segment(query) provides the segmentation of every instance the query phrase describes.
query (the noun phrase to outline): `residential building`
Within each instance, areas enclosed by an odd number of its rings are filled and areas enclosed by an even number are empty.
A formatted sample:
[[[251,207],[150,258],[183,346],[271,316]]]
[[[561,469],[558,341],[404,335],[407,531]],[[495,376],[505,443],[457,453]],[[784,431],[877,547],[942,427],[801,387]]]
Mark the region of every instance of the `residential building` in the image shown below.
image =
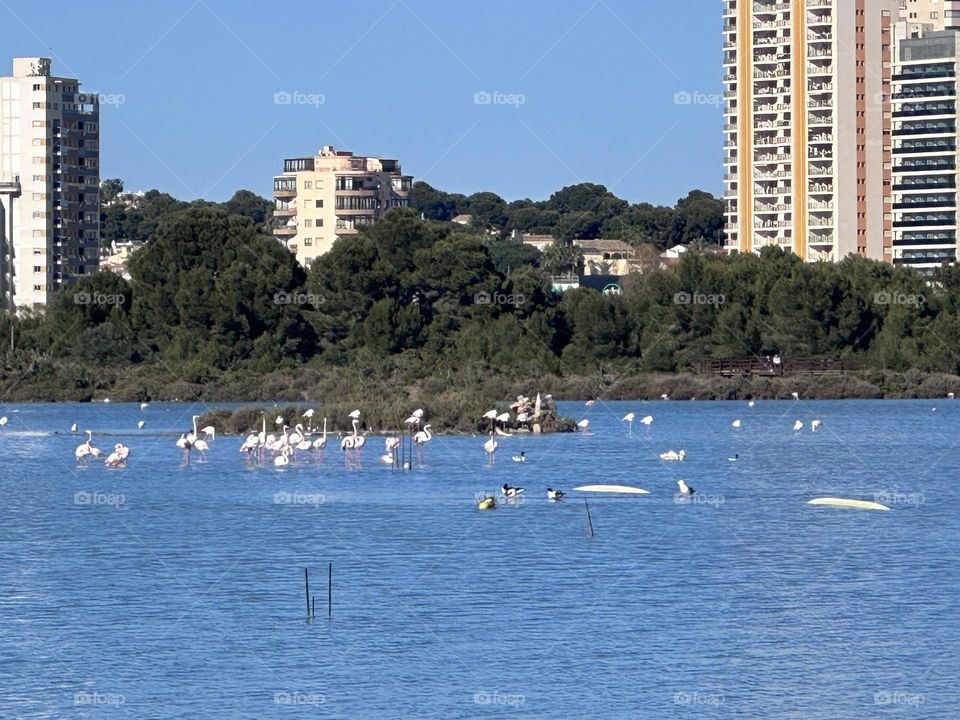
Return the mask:
[[[584,260],[583,275],[623,276],[638,271],[635,261],[636,253],[634,247],[620,240],[595,239],[593,240],[574,240],[573,244],[581,248]]]
[[[958,33],[954,31],[941,31],[900,39],[893,74],[893,187],[892,199],[893,221],[893,264],[912,266],[925,275],[945,262],[954,263],[958,257],[957,184],[958,113],[957,109]]]
[[[45,305],[56,293],[75,278],[97,270],[99,258],[99,99],[96,93],[81,92],[78,79],[53,76],[49,57],[13,58],[12,76],[0,77],[0,187],[19,185],[19,195],[0,189],[4,218],[0,259],[0,303],[5,311]]]
[[[908,36],[917,36],[927,30],[937,31],[951,29],[960,29],[960,0],[901,0],[901,17],[907,24]]]
[[[805,260],[839,260],[853,253],[880,260],[892,258],[892,229],[889,215],[891,144],[890,96],[893,32],[900,10],[900,0],[723,0],[725,116],[726,248],[729,252],[751,252],[772,244],[792,251]]]
[[[128,269],[128,263],[134,252],[143,246],[144,242],[132,241],[112,241],[109,252],[102,252],[99,265],[100,270],[113,272],[120,275],[125,279],[130,280],[131,278]]]
[[[412,176],[403,175],[397,160],[355,155],[351,152],[337,150],[325,145],[315,156],[284,160],[284,174],[274,177],[274,236],[294,253],[301,264],[306,265],[330,250],[337,239],[351,236],[371,225],[390,208],[408,206],[408,194],[412,184]]]

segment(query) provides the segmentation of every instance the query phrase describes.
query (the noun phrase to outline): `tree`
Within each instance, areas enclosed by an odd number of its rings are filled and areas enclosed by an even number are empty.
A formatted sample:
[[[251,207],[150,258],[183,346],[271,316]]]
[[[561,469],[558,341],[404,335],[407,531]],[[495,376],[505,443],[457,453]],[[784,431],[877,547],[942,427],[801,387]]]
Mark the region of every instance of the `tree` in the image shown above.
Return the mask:
[[[124,185],[122,180],[117,178],[108,179],[102,180],[100,184],[100,201],[102,206],[108,206],[113,204],[124,189]]]

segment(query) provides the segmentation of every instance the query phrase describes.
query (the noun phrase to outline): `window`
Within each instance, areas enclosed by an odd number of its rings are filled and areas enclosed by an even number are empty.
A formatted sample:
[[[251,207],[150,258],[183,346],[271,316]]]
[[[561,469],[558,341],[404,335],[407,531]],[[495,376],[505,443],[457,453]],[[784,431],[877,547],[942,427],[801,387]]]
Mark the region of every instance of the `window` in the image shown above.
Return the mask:
[[[33,120],[32,123],[32,127],[39,128],[45,127],[47,123],[43,120]]]
[[[43,272],[43,267],[41,266],[35,266],[34,265],[33,270],[35,273],[39,273]]]
[[[304,246],[312,246],[313,244],[313,238],[305,238],[304,241]]]
[[[308,181],[304,181],[303,185],[305,189],[312,189],[313,184],[312,181],[306,180]]]
[[[41,256],[45,253],[43,249],[35,248],[33,251],[33,255],[36,256]]]
[[[315,201],[315,207],[319,209],[319,208],[323,208],[323,199],[319,199]]]
[[[304,227],[309,228],[313,227],[313,221],[310,219],[306,219],[304,222]]]
[[[318,218],[316,221],[316,227],[323,227],[324,223],[323,218]]]
[[[31,179],[35,182],[45,182],[46,180],[46,176],[44,175],[33,175]]]
[[[34,284],[33,286],[33,290],[38,292],[43,290],[42,286],[37,284]]]

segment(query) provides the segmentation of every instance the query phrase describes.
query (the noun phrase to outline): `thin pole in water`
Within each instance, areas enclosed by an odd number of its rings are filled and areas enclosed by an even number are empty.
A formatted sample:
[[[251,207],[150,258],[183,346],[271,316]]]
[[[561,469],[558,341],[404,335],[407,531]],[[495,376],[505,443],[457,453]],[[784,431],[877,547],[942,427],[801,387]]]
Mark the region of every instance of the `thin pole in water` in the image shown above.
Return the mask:
[[[308,570],[305,566],[304,571],[305,585],[305,589],[307,612],[307,616],[309,620],[312,616],[311,611],[311,601],[310,597],[309,586]]]
[[[328,619],[332,619],[332,562],[330,562],[328,566]]]
[[[586,498],[584,498],[587,515],[589,528],[589,537],[593,538],[595,536],[590,512],[588,502]]]

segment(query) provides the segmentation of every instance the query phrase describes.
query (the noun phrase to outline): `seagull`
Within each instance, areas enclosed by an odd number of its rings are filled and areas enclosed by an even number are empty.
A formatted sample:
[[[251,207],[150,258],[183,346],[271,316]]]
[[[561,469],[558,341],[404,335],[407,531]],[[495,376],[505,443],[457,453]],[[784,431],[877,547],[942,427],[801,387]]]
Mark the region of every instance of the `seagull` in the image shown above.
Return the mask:
[[[145,425],[145,421],[141,420],[137,423],[138,429],[142,429]]]
[[[736,428],[740,428],[741,426],[741,419],[737,419],[732,422],[732,427]]]
[[[526,462],[525,451],[520,451],[522,452],[518,455],[512,456],[512,460],[515,462]]]
[[[796,420],[793,426],[794,431],[798,431],[800,430],[804,427],[804,423],[800,420]]]
[[[688,486],[682,479],[677,481],[678,488],[681,495],[688,497],[693,496],[695,492],[694,488]]]
[[[517,487],[513,487],[504,482],[502,487],[502,491],[504,496],[509,499],[515,498],[524,492],[524,488]]]
[[[551,488],[547,488],[547,499],[553,501],[560,500],[564,497],[565,493],[561,490],[555,490]]]
[[[822,424],[820,420],[816,419],[811,422],[811,429],[814,433],[818,428]]]

